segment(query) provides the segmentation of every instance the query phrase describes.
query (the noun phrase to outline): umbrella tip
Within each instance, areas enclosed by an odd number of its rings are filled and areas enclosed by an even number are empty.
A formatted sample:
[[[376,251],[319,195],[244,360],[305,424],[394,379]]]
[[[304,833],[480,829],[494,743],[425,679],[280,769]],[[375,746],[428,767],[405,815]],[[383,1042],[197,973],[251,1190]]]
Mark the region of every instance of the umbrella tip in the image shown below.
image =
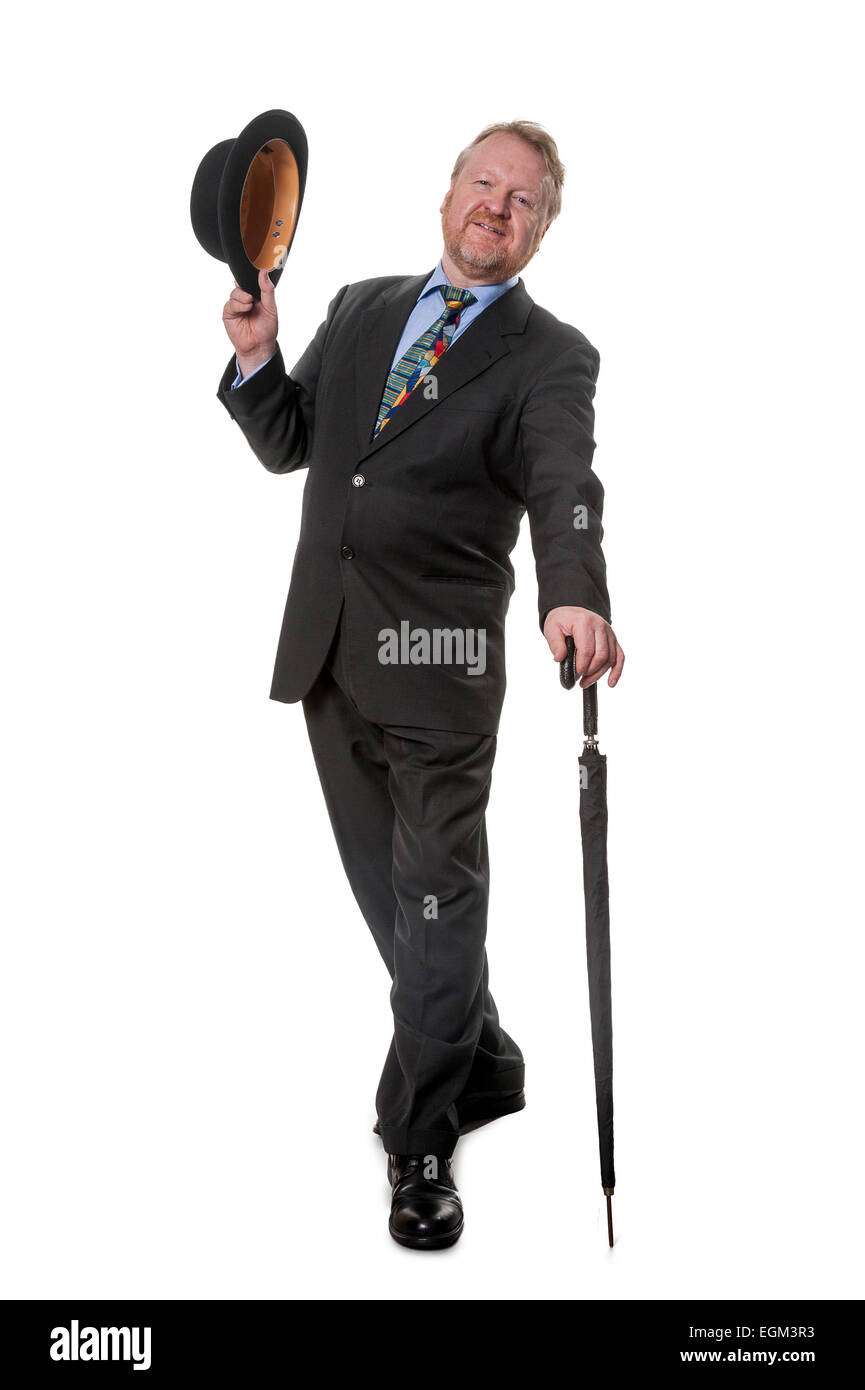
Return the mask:
[[[606,1200],[608,1236],[609,1247],[613,1249],[614,1243],[614,1238],[611,1200],[614,1190],[613,1188],[604,1188]]]

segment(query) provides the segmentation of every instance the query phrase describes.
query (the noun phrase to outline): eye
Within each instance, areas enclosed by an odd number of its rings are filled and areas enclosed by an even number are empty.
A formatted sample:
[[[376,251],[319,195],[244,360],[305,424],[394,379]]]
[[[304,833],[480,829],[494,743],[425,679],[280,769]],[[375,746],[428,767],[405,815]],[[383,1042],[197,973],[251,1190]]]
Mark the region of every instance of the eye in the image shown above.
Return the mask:
[[[518,200],[526,206],[531,208],[531,204],[528,199],[521,195],[517,195]]]
[[[476,180],[477,183],[487,184],[489,181],[483,178],[481,179]]]

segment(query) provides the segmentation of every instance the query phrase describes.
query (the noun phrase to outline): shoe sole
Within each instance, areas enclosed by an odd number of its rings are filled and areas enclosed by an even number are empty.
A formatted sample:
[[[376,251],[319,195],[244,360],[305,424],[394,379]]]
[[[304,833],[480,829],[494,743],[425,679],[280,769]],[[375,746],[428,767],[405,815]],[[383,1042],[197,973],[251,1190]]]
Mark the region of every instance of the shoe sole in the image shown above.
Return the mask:
[[[453,1245],[461,1236],[464,1226],[464,1220],[459,1225],[455,1230],[438,1236],[414,1237],[396,1231],[390,1223],[388,1229],[392,1238],[403,1247],[422,1250],[430,1250],[443,1249]]]

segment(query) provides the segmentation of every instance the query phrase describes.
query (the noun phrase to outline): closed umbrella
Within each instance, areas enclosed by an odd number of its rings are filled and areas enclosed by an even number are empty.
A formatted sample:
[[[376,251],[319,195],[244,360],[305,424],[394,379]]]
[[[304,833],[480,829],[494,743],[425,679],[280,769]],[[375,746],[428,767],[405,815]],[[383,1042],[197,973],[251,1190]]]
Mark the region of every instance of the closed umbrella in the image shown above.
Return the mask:
[[[612,1067],[612,1024],[609,891],[607,849],[607,760],[597,746],[598,714],[597,683],[583,689],[583,752],[579,758],[580,806],[588,980],[602,1187],[606,1198],[609,1246],[613,1247],[612,1198],[615,1185],[614,1160]],[[577,681],[574,665],[574,640],[568,635],[566,657],[560,664],[560,680],[565,689],[572,689]]]

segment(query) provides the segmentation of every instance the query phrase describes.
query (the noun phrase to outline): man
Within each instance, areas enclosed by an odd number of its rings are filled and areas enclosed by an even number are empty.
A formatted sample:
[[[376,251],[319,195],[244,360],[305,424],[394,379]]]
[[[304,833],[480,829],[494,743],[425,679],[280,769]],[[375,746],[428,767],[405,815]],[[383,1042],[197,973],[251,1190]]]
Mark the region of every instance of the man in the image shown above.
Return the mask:
[[[552,137],[533,122],[489,126],[459,155],[441,211],[444,251],[433,275],[371,279],[340,288],[309,347],[289,375],[280,355],[275,297],[266,272],[260,271],[261,301],[235,287],[222,316],[235,353],[217,393],[264,467],[277,474],[308,466],[299,538],[270,697],[302,706],[339,853],[355,896],[390,973],[394,1032],[375,1101],[393,1191],[389,1230],[399,1243],[424,1250],[453,1244],[463,1229],[463,1215],[451,1160],[460,1134],[523,1107],[524,1060],[516,1043],[502,1028],[489,986],[485,941],[489,884],[485,814],[505,686],[504,623],[515,574],[508,558],[527,511],[538,578],[540,626],[557,661],[572,633],[581,685],[621,676],[624,656],[611,626],[602,547],[602,488],[591,468],[598,353],[584,335],[532,303],[519,276],[559,211],[564,172]]]

